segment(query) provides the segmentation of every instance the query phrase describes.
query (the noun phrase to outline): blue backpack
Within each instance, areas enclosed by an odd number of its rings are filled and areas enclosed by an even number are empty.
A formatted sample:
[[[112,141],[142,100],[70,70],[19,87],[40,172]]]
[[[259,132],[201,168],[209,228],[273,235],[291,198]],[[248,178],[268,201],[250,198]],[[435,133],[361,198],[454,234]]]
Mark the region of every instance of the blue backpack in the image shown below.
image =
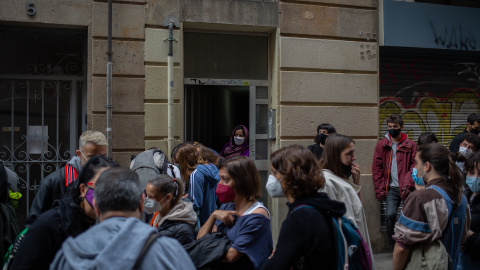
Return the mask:
[[[336,249],[338,265],[337,270],[345,270],[349,269],[356,270],[372,269],[372,262],[370,250],[368,246],[363,239],[358,229],[351,221],[344,217],[337,217],[331,216],[332,220],[332,225],[334,229],[335,237],[333,238],[337,239],[337,251]],[[294,210],[305,207],[310,208],[316,208],[309,205],[298,205]]]

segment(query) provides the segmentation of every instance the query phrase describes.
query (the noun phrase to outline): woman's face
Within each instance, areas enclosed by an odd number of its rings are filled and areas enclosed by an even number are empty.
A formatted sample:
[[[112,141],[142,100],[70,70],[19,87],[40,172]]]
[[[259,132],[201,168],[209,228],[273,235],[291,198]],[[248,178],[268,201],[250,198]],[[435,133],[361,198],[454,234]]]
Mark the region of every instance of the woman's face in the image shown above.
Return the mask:
[[[244,133],[242,129],[237,129],[235,132],[234,136],[237,137],[243,138],[245,137]]]
[[[147,184],[146,190],[147,198],[148,198],[157,202],[162,206],[162,210],[160,211],[160,215],[163,216],[167,214],[171,207],[170,206],[170,202],[172,198],[172,194],[169,194],[165,195],[158,192],[156,188],[151,184]]]
[[[340,155],[341,161],[344,165],[351,166],[356,159],[355,150],[355,145],[352,141],[341,153]]]
[[[475,163],[475,168],[474,166],[473,170],[468,171],[467,174],[468,177],[473,177],[480,178],[480,168],[479,170],[480,165],[479,163]]]
[[[97,218],[96,217],[96,214],[94,208],[87,202],[86,198],[85,198],[89,189],[90,189],[94,190],[96,182],[103,171],[104,171],[109,168],[107,167],[98,170],[90,181],[85,186],[83,183],[79,185],[80,190],[80,195],[83,199],[83,205],[85,214],[89,217],[93,219]]]
[[[234,182],[230,175],[229,175],[227,170],[225,169],[227,168],[222,168],[219,170],[220,182],[218,183],[229,186],[233,189],[234,187]]]
[[[319,129],[318,134],[318,135],[322,134],[329,135],[328,130],[324,129]]]
[[[271,173],[277,180],[278,181],[279,181],[285,178],[285,175],[282,174],[276,170],[273,166],[272,164],[271,167]],[[283,183],[284,183],[284,181],[280,182]]]

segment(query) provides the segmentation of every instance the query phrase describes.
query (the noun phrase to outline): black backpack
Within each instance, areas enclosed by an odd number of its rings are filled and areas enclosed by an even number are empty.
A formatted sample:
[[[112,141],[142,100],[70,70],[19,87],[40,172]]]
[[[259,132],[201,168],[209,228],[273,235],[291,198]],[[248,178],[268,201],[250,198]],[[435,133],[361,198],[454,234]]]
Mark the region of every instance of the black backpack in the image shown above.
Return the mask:
[[[143,188],[145,189],[149,180],[160,174],[166,174],[169,169],[173,177],[176,177],[174,172],[173,165],[169,163],[165,154],[162,150],[158,149],[149,149],[137,155],[132,155],[131,160],[130,169],[138,174],[141,183]]]

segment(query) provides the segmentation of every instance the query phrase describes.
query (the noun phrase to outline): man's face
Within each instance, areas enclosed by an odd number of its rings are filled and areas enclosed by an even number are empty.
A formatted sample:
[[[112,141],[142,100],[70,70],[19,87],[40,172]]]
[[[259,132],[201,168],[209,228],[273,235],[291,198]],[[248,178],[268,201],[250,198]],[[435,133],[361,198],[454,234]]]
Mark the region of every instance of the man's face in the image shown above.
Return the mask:
[[[92,143],[86,143],[82,148],[81,146],[81,150],[76,150],[76,155],[80,158],[82,167],[92,156],[99,155],[106,156],[107,152],[107,146],[105,145],[96,145]]]
[[[473,133],[478,135],[480,132],[480,123],[478,122],[474,122],[474,124],[472,125],[469,123],[467,123],[467,127],[469,128],[469,132]]]
[[[474,144],[469,142],[466,140],[464,140],[460,145],[460,146],[468,149],[474,152],[476,151]]]
[[[403,126],[401,126],[397,123],[388,123],[387,125],[388,129],[403,129]]]

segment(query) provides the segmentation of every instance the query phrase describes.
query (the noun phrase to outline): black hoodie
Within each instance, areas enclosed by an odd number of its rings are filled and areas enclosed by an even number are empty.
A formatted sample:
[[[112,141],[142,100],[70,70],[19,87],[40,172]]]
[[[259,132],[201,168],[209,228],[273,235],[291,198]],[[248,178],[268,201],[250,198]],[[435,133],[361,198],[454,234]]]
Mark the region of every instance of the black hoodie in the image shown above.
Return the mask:
[[[293,266],[296,269],[337,269],[337,242],[333,229],[332,216],[337,217],[343,216],[346,211],[344,203],[336,201],[330,200],[326,193],[315,193],[306,197],[296,199],[293,203],[287,203],[289,208],[289,212],[285,220],[282,224],[275,252],[273,257],[265,262],[261,269],[289,269]],[[304,205],[313,206],[311,207],[300,207]]]

